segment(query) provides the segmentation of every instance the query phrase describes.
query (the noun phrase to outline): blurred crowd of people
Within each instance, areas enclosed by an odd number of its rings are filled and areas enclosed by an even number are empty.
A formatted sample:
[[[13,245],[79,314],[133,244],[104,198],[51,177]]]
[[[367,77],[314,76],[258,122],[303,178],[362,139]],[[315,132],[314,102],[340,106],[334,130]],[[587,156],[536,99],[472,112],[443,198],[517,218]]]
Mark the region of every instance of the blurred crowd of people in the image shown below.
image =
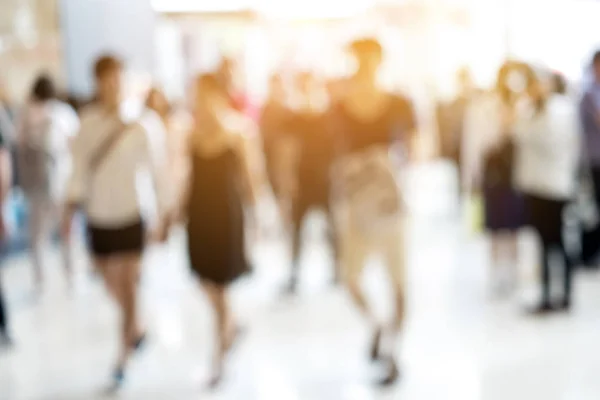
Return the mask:
[[[381,90],[376,77],[384,54],[378,41],[369,38],[353,41],[348,48],[358,66],[351,76],[327,82],[307,70],[290,76],[285,70],[271,78],[268,98],[258,112],[233,86],[234,64],[226,59],[216,71],[198,76],[190,86],[193,100],[187,108],[175,109],[158,87],[150,88],[143,112],[134,116],[123,113],[122,61],[110,54],[99,58],[93,68],[96,92],[93,100],[76,111],[58,96],[56,87],[48,75],[37,78],[26,104],[17,111],[0,96],[0,193],[5,200],[14,177],[27,199],[30,216],[29,232],[35,289],[41,291],[44,285],[42,247],[58,225],[67,282],[72,278],[73,217],[84,214],[89,254],[121,314],[120,347],[112,379],[116,389],[124,383],[128,361],[143,345],[147,337],[136,306],[141,257],[148,243],[166,241],[173,226],[183,225],[187,231],[190,270],[209,299],[215,314],[215,353],[211,386],[222,380],[225,357],[243,330],[237,323],[227,300],[230,285],[253,270],[246,250],[262,224],[257,208],[267,182],[276,200],[279,215],[291,245],[291,275],[282,293],[293,296],[299,286],[303,223],[310,211],[324,212],[332,258],[333,283],[343,283],[372,333],[370,358],[386,366],[381,384],[396,383],[400,371],[394,354],[405,316],[404,204],[400,176],[414,157],[413,143],[418,129],[415,108],[408,95]],[[569,310],[572,304],[572,276],[577,260],[564,241],[565,210],[576,203],[583,226],[581,262],[592,264],[600,245],[597,209],[600,203],[600,52],[591,61],[596,80],[579,100],[569,95],[567,85],[560,75],[522,63],[508,62],[499,69],[496,87],[487,91],[475,89],[466,69],[459,74],[462,91],[453,102],[440,105],[438,115],[442,154],[457,163],[464,198],[483,197],[485,228],[490,237],[492,294],[507,294],[514,286],[518,255],[517,234],[524,226],[534,228],[540,240],[542,294],[534,314]],[[374,252],[382,255],[393,294],[394,319],[383,324],[370,309],[360,284],[367,257]],[[551,251],[559,252],[565,291],[559,303],[550,298]],[[148,175],[155,197],[153,210],[147,211],[138,189],[141,171]],[[0,284],[0,343],[10,344],[9,327]]]

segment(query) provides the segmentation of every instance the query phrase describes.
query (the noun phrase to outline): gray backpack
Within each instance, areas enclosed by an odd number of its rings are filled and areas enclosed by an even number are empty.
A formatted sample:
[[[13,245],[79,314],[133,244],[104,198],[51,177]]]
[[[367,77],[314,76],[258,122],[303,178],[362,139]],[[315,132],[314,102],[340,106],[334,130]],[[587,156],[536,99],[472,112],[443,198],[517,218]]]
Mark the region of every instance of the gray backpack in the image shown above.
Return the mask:
[[[27,197],[35,196],[36,197],[49,198],[51,195],[51,187],[52,171],[54,159],[49,146],[52,124],[52,120],[51,115],[47,114],[39,120],[33,121],[29,118],[25,118],[21,133],[23,136],[19,142],[17,149],[18,164],[20,181],[21,186]]]

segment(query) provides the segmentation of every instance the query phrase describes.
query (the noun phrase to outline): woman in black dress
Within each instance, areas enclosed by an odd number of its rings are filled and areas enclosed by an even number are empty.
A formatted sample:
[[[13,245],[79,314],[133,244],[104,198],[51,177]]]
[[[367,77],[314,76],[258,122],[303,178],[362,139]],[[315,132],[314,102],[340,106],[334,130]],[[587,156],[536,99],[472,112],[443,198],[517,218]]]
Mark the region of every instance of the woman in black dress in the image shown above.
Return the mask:
[[[227,299],[227,288],[249,270],[245,254],[244,225],[244,203],[254,204],[254,198],[247,160],[247,147],[243,136],[232,132],[224,125],[231,116],[226,95],[219,86],[213,75],[204,75],[199,78],[196,85],[195,127],[190,136],[188,147],[190,174],[185,204],[182,208],[187,215],[188,249],[192,272],[197,276],[214,309],[216,316],[216,349],[214,369],[211,385],[217,385],[221,378],[224,358],[235,337],[235,329]]]

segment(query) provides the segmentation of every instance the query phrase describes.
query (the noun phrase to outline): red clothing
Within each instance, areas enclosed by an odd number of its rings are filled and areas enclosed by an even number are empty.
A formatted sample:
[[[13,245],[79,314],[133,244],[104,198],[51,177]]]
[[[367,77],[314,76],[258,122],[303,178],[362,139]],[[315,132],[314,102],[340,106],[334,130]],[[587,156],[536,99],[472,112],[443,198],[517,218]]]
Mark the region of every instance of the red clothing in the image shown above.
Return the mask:
[[[248,96],[240,92],[241,93],[235,93],[230,96],[230,103],[232,108],[243,114],[255,122],[258,123],[260,116],[260,112],[259,108],[254,105],[251,101]]]

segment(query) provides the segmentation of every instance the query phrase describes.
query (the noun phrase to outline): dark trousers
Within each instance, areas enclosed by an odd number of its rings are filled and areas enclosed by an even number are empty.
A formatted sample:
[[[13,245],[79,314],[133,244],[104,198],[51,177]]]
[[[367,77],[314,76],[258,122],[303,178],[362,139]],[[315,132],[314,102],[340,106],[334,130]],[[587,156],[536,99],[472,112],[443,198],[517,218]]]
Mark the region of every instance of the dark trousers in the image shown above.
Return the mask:
[[[597,260],[600,248],[600,224],[592,229],[583,232],[581,242],[581,261],[586,265],[592,264]],[[597,209],[600,210],[600,167],[591,167],[591,177],[594,189],[594,198]]]
[[[298,267],[302,244],[302,229],[304,221],[309,212],[313,210],[322,210],[326,215],[328,226],[328,239],[335,258],[334,272],[337,280],[338,276],[338,256],[336,234],[334,223],[334,219],[331,210],[329,201],[324,199],[315,200],[311,200],[307,198],[297,198],[292,205],[292,233],[293,251],[292,269],[292,280],[297,280],[298,271]]]
[[[6,307],[5,301],[4,294],[1,282],[0,283],[0,336],[6,334],[8,329],[7,324],[8,324],[7,320]]]
[[[542,298],[542,305],[551,306],[550,287],[550,255],[551,251],[555,251],[560,257],[563,267],[564,303],[569,305],[572,291],[572,263],[566,251],[563,236],[563,231],[564,223],[563,214],[567,202],[562,200],[556,200],[527,195],[526,198],[526,206],[530,226],[536,230],[539,236],[541,242],[542,260],[542,274],[541,278],[543,287]]]

